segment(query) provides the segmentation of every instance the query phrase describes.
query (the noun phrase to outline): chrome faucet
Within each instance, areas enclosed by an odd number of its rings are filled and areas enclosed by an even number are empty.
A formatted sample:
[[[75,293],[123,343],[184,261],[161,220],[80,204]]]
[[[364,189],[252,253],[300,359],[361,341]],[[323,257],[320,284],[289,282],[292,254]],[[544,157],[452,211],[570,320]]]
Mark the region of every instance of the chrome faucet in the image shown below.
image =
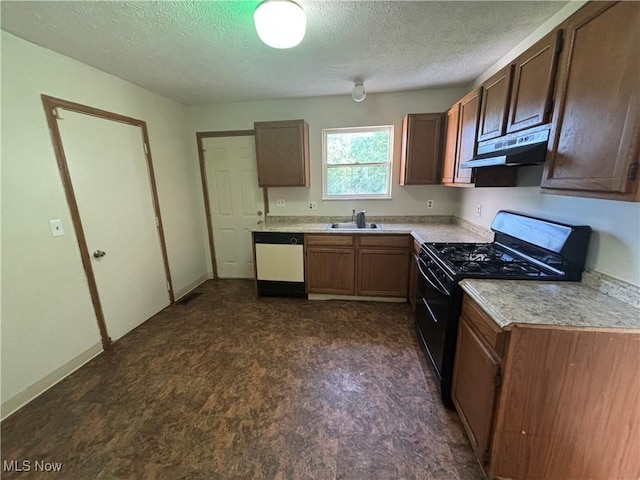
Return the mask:
[[[357,228],[365,228],[366,222],[365,216],[366,210],[362,210],[355,215],[355,220]]]

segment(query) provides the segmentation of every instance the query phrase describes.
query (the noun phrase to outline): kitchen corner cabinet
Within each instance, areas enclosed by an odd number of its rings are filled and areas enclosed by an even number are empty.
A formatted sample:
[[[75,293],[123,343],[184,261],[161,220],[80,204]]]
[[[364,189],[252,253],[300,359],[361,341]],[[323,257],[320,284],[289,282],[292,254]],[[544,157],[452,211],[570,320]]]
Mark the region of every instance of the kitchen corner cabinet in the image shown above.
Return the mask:
[[[640,97],[638,83],[640,76],[640,2],[589,2],[561,25],[565,36],[564,47],[560,57],[556,102],[550,134],[549,148],[542,181],[542,192],[632,201],[640,201],[637,173],[640,138]]]
[[[490,478],[522,478],[579,480],[584,479],[636,478],[640,470],[640,416],[636,366],[640,363],[640,334],[616,329],[583,328],[532,324],[517,324],[504,331],[465,293],[460,321],[452,393],[452,398],[475,453]]]
[[[462,168],[461,163],[473,158],[477,149],[477,138],[482,92],[482,88],[478,88],[468,94],[451,108],[447,113],[442,182],[445,186],[468,187],[515,186],[517,178],[517,170],[506,167],[485,167],[477,169],[467,168]]]
[[[405,116],[403,121],[400,185],[431,185],[440,183],[440,169],[442,161],[442,139],[443,113],[431,113],[429,114],[409,114]]]
[[[473,186],[473,168],[461,168],[460,164],[464,161],[469,160],[475,155],[476,151],[477,132],[480,108],[482,89],[478,88],[468,94],[448,110],[446,117],[446,131],[442,183],[447,186]]]
[[[409,247],[410,235],[364,234],[351,235],[331,234],[306,234],[305,239],[305,262],[307,293],[312,294],[346,295],[392,297],[407,297],[409,262],[410,251]]]
[[[445,136],[444,149],[443,168],[442,183],[446,185],[453,185],[456,168],[457,152],[458,136],[459,122],[460,104],[456,102],[446,113]]]
[[[499,137],[504,135],[506,131],[507,119],[509,111],[509,105],[513,72],[513,65],[508,65],[490,78],[483,85],[483,89],[480,114],[479,126],[477,140],[482,141]]]
[[[454,184],[465,184],[469,185],[473,183],[473,168],[461,168],[461,163],[472,159],[476,153],[478,126],[482,94],[482,88],[477,88],[461,99],[459,103],[459,125],[458,129],[456,153],[456,159],[454,171]]]
[[[309,149],[309,128],[307,123],[303,120],[255,122],[254,126],[259,187],[310,187]]]

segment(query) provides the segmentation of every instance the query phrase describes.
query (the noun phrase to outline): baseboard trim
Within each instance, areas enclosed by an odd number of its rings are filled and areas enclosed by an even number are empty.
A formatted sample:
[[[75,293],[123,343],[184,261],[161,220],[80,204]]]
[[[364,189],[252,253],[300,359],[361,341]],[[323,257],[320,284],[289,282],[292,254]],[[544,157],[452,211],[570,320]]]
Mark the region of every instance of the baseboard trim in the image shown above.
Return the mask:
[[[207,274],[202,275],[192,282],[191,281],[188,285],[176,292],[175,297],[176,301],[188,294],[197,288],[210,278]]]
[[[18,410],[46,391],[104,351],[101,343],[97,343],[74,358],[17,394],[7,400],[0,405],[1,419],[3,421]]]
[[[332,294],[308,294],[308,300],[336,300],[359,301],[371,301],[375,302],[398,303],[407,303],[407,297],[384,297],[362,296],[334,295]]]

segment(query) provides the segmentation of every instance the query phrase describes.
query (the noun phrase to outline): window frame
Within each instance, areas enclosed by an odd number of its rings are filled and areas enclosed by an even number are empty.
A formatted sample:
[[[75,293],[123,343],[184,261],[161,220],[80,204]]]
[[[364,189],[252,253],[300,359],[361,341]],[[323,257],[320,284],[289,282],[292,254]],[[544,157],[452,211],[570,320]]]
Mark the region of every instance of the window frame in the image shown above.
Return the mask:
[[[345,200],[392,199],[393,170],[394,150],[394,125],[382,125],[351,127],[327,128],[322,128],[322,200]],[[378,162],[350,164],[344,164],[333,166],[329,166],[327,159],[327,138],[328,134],[341,133],[358,133],[379,132],[386,131],[389,137],[389,143],[388,160],[385,162]],[[386,165],[388,173],[387,176],[387,194],[361,194],[335,195],[328,195],[327,190],[327,174],[329,168],[337,168],[357,166],[371,166],[374,165]]]

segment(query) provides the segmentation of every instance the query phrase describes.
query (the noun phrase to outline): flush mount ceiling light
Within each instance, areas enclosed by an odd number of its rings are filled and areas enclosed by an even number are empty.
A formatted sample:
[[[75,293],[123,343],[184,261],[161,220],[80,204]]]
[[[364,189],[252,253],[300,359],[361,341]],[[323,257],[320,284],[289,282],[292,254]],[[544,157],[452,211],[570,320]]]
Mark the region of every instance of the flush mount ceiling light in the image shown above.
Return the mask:
[[[352,97],[355,102],[361,102],[365,99],[367,94],[363,84],[363,82],[356,82],[352,91]]]
[[[260,4],[254,12],[254,21],[257,33],[261,40],[267,45],[274,48],[281,49],[291,48],[299,44],[302,40],[305,34],[306,28],[306,15],[303,9],[299,5],[289,0],[267,0]]]

